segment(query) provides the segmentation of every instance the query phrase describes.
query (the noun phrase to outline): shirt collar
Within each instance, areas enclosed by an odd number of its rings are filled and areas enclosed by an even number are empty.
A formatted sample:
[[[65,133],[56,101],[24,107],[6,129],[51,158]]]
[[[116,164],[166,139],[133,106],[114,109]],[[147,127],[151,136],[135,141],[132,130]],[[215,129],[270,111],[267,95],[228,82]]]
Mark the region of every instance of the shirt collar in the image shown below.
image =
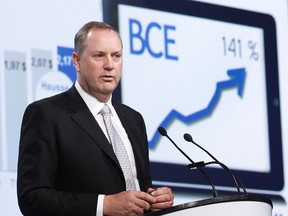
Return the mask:
[[[105,103],[104,103],[100,101],[96,98],[84,91],[82,87],[80,85],[78,81],[76,79],[75,86],[76,88],[82,98],[88,107],[91,112],[92,112],[93,116],[99,115],[98,114],[100,110],[101,110]],[[110,98],[106,104],[108,105],[111,111],[112,115],[115,115],[115,111],[113,106],[112,105],[112,97],[110,97]]]

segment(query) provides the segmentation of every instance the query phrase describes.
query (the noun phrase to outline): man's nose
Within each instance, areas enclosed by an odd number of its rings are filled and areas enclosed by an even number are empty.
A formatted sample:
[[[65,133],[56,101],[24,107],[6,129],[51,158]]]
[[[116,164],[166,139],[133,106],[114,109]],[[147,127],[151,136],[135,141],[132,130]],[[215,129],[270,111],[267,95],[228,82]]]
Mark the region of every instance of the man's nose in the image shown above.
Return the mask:
[[[104,65],[104,69],[108,70],[112,70],[113,68],[113,60],[111,56],[107,56],[105,59]]]

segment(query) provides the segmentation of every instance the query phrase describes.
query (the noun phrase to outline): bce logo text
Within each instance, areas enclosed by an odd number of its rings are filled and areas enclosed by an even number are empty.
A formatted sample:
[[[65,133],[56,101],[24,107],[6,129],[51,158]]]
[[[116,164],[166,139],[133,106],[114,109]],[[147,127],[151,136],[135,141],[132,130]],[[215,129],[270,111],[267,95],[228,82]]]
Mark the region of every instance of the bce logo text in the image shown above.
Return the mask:
[[[130,53],[136,55],[141,55],[147,50],[150,55],[155,58],[164,58],[167,60],[173,60],[178,61],[178,56],[169,52],[169,48],[175,46],[176,40],[173,38],[169,37],[169,32],[175,31],[177,27],[170,25],[161,25],[156,22],[150,22],[147,26],[143,26],[138,20],[134,19],[129,19],[129,35],[130,49]],[[160,35],[164,39],[158,42],[163,44],[160,44],[162,48],[158,48],[152,47],[151,42],[152,39],[151,34],[152,30],[154,34],[155,32]]]

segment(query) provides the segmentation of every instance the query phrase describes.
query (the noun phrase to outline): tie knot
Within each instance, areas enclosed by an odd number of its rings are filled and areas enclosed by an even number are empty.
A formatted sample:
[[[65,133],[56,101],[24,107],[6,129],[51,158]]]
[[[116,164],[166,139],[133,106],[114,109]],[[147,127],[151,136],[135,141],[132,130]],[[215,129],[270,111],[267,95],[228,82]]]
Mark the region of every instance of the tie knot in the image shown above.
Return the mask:
[[[103,116],[104,115],[110,115],[111,112],[109,106],[106,104],[105,104],[102,109],[101,109],[99,113]]]

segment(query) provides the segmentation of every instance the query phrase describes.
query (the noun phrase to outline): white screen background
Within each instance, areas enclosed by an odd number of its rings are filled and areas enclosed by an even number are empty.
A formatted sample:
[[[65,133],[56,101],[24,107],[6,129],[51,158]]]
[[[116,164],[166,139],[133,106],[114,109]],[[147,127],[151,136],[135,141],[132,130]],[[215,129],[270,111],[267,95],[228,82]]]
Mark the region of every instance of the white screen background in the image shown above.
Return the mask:
[[[218,103],[211,115],[191,124],[186,124],[178,120],[173,121],[167,129],[169,134],[187,154],[197,161],[206,157],[191,144],[187,143],[182,137],[185,132],[191,133],[194,139],[231,168],[266,172],[270,170],[270,166],[266,101],[266,88],[263,43],[263,29],[246,26],[175,14],[128,6],[119,5],[120,31],[124,45],[125,62],[122,79],[122,98],[123,102],[130,105],[142,113],[146,122],[149,141],[151,139],[160,124],[173,108],[184,115],[188,115],[206,109],[216,89],[216,83],[232,79],[226,74],[229,69],[245,68],[246,74],[243,97],[241,99],[237,94],[237,87],[229,89],[223,91]],[[164,25],[175,26],[175,30],[168,33],[168,37],[175,40],[175,44],[169,44],[169,54],[178,56],[178,61],[168,60],[164,57],[155,59],[146,51],[141,55],[134,55],[130,53],[129,40],[129,19],[136,19],[142,24],[142,37],[145,37],[145,30],[149,23],[156,21],[163,28],[151,30],[149,41],[152,50],[164,52]],[[180,154],[166,138],[160,138],[160,142],[150,152],[151,161],[187,164],[187,159]],[[223,36],[226,41],[233,38],[240,41],[239,56],[232,52],[224,54],[223,47],[224,47]],[[139,46],[139,39],[134,38],[134,44]],[[249,41],[255,45],[254,50],[249,45]],[[139,32],[136,27],[133,32]],[[245,155],[245,160],[240,159]],[[254,160],[257,153],[257,161]]]

